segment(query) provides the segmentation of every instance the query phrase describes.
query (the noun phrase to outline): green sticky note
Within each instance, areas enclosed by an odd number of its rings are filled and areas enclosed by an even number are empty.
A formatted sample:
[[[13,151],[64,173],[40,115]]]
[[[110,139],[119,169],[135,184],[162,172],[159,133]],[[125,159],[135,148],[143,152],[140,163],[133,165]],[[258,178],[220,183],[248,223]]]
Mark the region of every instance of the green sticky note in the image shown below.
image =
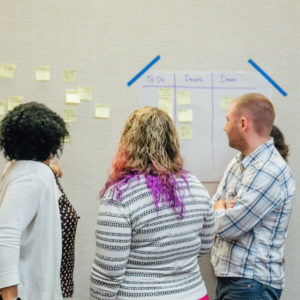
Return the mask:
[[[36,77],[36,81],[49,81],[51,77],[50,72],[50,66],[41,66],[36,68],[36,72],[35,77]]]
[[[234,99],[235,98],[229,97],[225,97],[224,95],[221,99],[220,109],[223,110],[228,110],[231,104]]]
[[[14,108],[22,103],[23,99],[23,97],[21,96],[12,96],[8,98],[8,105],[7,110],[10,111],[14,109]]]
[[[191,133],[193,133],[192,128],[191,126],[180,126],[179,131],[179,138],[182,139],[191,139],[193,138],[193,134]]]
[[[63,70],[62,75],[62,82],[67,83],[77,82],[76,81],[76,70],[74,69],[65,69],[67,70]]]
[[[75,122],[77,121],[77,117],[76,110],[72,108],[70,109],[64,109],[63,112],[63,119],[66,123]]]
[[[14,72],[16,68],[17,67],[13,64],[2,64],[0,68],[0,77],[9,79],[13,79],[14,77]]]
[[[110,106],[106,104],[96,103],[95,110],[95,118],[108,119],[109,117],[110,112],[109,107]]]

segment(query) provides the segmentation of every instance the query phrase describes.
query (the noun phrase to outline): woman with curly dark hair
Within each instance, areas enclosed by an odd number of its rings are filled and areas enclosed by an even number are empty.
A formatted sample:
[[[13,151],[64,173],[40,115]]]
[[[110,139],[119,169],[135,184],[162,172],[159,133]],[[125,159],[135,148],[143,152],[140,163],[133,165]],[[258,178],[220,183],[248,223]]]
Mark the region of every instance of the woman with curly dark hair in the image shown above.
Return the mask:
[[[71,220],[76,228],[77,218],[76,213],[59,188],[52,170],[47,164],[51,158],[62,153],[64,140],[68,133],[66,126],[62,118],[44,105],[34,102],[20,105],[7,114],[1,122],[0,135],[0,149],[4,151],[5,158],[9,161],[2,175],[0,190],[0,287],[3,300],[10,300],[20,296],[22,300],[36,299],[51,300],[63,299],[64,291],[63,286],[67,285],[62,268],[64,264],[64,231]],[[63,215],[67,204],[71,215]]]

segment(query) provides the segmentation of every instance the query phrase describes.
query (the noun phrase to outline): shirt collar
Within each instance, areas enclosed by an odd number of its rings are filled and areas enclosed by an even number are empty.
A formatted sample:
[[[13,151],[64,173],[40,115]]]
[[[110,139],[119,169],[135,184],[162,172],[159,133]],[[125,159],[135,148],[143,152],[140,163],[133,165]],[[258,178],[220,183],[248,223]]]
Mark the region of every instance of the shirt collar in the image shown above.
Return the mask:
[[[258,158],[262,158],[268,156],[268,154],[270,154],[274,147],[274,143],[273,138],[271,138],[263,144],[257,148],[251,153],[247,156],[244,156],[241,152],[237,154],[236,159],[239,164],[240,162],[244,169],[245,169],[253,162],[257,160]]]

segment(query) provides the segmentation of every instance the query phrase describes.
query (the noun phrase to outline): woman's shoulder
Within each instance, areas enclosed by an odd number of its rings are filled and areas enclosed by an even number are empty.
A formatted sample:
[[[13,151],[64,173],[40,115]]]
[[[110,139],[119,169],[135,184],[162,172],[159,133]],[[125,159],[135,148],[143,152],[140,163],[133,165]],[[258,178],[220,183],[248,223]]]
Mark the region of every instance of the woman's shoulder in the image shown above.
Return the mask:
[[[188,185],[188,188],[192,195],[197,195],[196,199],[197,198],[206,199],[209,201],[210,201],[210,196],[207,190],[198,178],[194,175],[190,173],[186,173],[188,174],[184,174],[183,176],[185,180]]]
[[[53,173],[49,167],[45,164],[42,162],[27,160],[19,160],[21,161],[16,161],[12,163],[12,165],[8,171],[9,172],[8,176],[10,181],[19,180],[24,180],[33,182],[37,185],[39,183],[43,185],[48,183],[55,179]]]
[[[188,172],[185,173],[181,175],[176,175],[176,177],[177,181],[181,182],[186,183],[190,186],[196,186],[200,188],[203,188],[203,186],[199,179],[194,175]]]

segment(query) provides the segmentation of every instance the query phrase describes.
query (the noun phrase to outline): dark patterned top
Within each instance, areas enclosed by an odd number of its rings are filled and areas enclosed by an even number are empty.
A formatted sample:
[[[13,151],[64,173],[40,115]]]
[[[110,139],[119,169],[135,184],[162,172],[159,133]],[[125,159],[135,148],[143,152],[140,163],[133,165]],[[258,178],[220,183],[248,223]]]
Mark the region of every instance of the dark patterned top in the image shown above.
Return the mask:
[[[60,275],[61,279],[61,288],[63,297],[72,297],[74,289],[73,275],[74,267],[74,258],[75,238],[77,223],[79,218],[75,210],[67,198],[59,181],[57,176],[55,174],[56,181],[59,188],[62,194],[59,200],[59,206],[61,219],[62,235],[62,255]]]

